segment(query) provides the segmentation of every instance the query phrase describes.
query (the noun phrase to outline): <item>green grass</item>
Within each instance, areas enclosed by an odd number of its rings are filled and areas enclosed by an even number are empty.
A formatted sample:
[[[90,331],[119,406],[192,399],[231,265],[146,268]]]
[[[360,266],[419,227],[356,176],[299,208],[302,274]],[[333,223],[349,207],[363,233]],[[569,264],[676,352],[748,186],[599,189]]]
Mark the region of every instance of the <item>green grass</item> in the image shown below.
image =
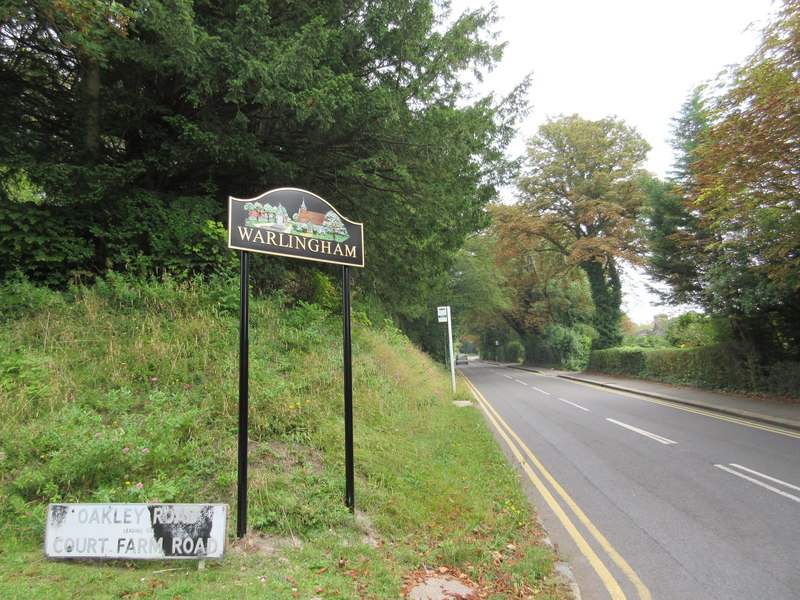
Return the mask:
[[[115,275],[95,286],[59,294],[20,283],[0,288],[0,395],[5,417],[0,423],[0,598],[138,598],[173,599],[260,598],[396,598],[421,568],[439,569],[479,584],[483,598],[568,598],[568,591],[552,576],[554,559],[521,488],[476,407],[457,408],[451,400],[469,398],[463,389],[453,396],[449,375],[392,328],[353,324],[356,498],[358,519],[344,508],[344,438],[342,399],[341,319],[309,304],[290,305],[281,296],[251,302],[249,544],[235,541],[238,362],[237,294],[221,283],[177,282],[169,278],[134,282]],[[201,571],[196,562],[57,561],[43,558],[44,521],[47,502],[147,502],[156,499],[161,502],[229,503],[229,548],[223,560],[207,562]]]

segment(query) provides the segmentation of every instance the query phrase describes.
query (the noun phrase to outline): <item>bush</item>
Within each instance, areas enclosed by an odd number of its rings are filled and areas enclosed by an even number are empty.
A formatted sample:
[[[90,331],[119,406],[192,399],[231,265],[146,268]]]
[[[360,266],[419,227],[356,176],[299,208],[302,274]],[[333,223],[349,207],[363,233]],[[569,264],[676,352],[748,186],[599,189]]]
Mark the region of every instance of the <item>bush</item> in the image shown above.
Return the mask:
[[[664,338],[669,346],[678,348],[710,346],[731,340],[730,325],[724,319],[714,318],[695,312],[689,312],[669,321],[666,326]]]
[[[593,351],[588,366],[589,370],[624,376],[650,379],[739,392],[760,393],[800,397],[800,363],[786,361],[767,366],[760,364],[738,344],[726,343],[693,348],[646,349],[642,348],[617,348]]]
[[[559,325],[555,325],[548,328],[548,333],[552,346],[555,350],[561,367],[572,370],[580,370],[586,367],[588,360],[593,337],[594,330],[587,326],[566,327]]]
[[[58,306],[64,306],[64,298],[62,294],[44,287],[36,286],[23,277],[19,277],[0,285],[0,322],[17,319],[25,315],[35,314],[45,309],[53,309]]]
[[[502,351],[505,360],[511,362],[522,362],[525,355],[525,349],[521,342],[516,340],[512,340],[505,345]]]
[[[591,351],[589,361],[587,367],[589,370],[634,377],[644,375],[646,361],[645,356],[646,350],[642,348],[630,347],[621,347],[610,349]]]

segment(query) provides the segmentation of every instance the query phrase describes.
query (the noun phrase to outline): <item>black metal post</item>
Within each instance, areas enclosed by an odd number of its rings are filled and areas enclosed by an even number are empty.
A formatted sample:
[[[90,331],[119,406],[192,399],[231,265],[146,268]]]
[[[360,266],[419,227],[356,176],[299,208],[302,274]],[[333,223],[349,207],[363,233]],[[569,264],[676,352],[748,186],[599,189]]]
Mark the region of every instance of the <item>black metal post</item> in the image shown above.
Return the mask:
[[[249,253],[245,251],[240,251],[240,354],[239,377],[239,416],[238,439],[237,537],[241,538],[246,534],[247,528],[248,445],[249,365]]]
[[[353,413],[352,398],[352,361],[350,305],[350,289],[349,266],[343,265],[343,343],[344,377],[345,459],[346,491],[346,504],[352,514],[355,510],[354,491]]]

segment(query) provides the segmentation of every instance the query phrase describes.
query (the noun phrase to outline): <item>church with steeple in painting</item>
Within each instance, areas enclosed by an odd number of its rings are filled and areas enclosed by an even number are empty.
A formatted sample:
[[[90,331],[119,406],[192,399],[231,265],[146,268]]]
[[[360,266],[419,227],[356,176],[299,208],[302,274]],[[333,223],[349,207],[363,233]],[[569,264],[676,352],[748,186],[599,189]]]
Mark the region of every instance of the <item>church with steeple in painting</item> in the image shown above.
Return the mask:
[[[307,226],[310,233],[312,230],[312,226],[316,229],[317,233],[324,233],[324,227],[325,215],[321,213],[313,212],[307,210],[304,199],[303,200],[297,216],[296,222]]]

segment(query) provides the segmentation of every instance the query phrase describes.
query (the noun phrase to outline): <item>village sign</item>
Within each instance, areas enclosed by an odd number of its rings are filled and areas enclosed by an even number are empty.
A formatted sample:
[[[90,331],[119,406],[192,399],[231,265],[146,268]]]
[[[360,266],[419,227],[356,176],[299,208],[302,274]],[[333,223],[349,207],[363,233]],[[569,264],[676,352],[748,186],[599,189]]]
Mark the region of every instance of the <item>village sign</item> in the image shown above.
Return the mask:
[[[240,538],[245,535],[247,527],[247,479],[249,379],[249,252],[255,252],[342,265],[344,417],[345,425],[345,503],[351,512],[355,511],[354,484],[352,390],[352,355],[350,309],[349,266],[364,267],[363,225],[344,218],[326,201],[311,192],[294,188],[279,188],[252,199],[229,198],[229,247],[240,251],[241,283],[238,460],[237,533]]]

